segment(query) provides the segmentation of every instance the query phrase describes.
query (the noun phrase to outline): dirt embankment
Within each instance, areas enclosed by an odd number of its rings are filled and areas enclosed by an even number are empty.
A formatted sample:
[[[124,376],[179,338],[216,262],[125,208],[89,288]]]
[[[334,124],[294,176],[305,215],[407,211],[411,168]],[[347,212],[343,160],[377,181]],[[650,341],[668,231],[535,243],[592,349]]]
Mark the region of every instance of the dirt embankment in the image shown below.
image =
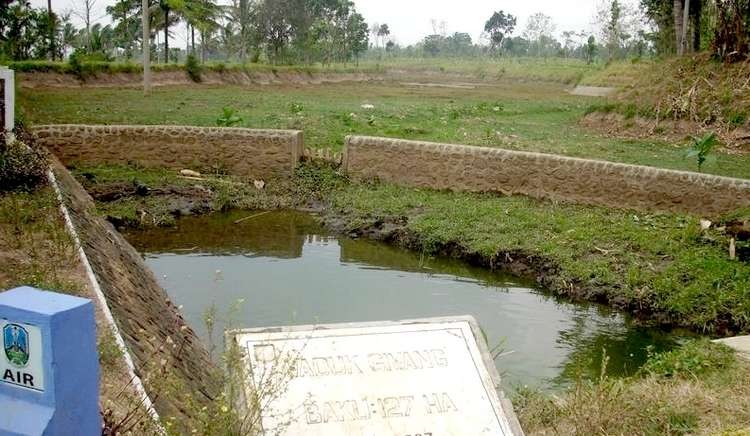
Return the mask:
[[[750,126],[730,127],[726,125],[707,124],[684,119],[661,119],[638,116],[630,116],[615,112],[608,112],[596,111],[585,116],[579,121],[580,125],[588,129],[602,133],[608,136],[646,140],[657,140],[681,144],[693,137],[704,135],[711,132],[716,133],[722,141],[722,152],[740,155],[750,153]]]
[[[362,82],[384,79],[384,74],[357,72],[348,73],[344,72],[335,72],[327,73],[295,71],[203,71],[200,83],[193,82],[184,70],[180,70],[158,71],[152,71],[152,85],[157,87],[162,86],[189,85],[264,85],[279,84],[302,85],[347,82]],[[82,78],[73,74],[53,72],[18,72],[20,87],[34,89],[38,88],[113,87],[142,87],[142,73],[95,73]]]
[[[598,73],[595,83],[619,84],[618,92],[607,99],[606,103],[594,108],[596,112],[586,117],[581,123],[586,126],[613,135],[641,138],[660,138],[683,141],[688,137],[711,132],[717,133],[726,144],[730,152],[750,152],[750,61],[728,65],[714,60],[708,52],[696,55],[629,65],[617,63]]]

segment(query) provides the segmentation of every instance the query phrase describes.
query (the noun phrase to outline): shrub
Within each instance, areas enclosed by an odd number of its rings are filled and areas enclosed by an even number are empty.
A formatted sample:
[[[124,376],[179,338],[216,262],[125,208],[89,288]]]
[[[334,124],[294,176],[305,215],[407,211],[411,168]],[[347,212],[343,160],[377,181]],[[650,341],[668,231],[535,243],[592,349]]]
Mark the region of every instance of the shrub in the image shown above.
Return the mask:
[[[197,57],[193,54],[189,54],[186,59],[185,68],[187,73],[189,77],[193,82],[200,83],[202,80],[201,74],[202,70],[201,66],[198,61]]]
[[[80,59],[80,54],[76,51],[69,56],[68,65],[69,63],[69,71],[81,80],[85,79],[83,71],[83,65]]]
[[[46,181],[47,160],[45,155],[41,151],[32,149],[18,141],[6,146],[4,137],[0,137],[0,177],[0,192],[19,191],[31,191],[42,184]]]

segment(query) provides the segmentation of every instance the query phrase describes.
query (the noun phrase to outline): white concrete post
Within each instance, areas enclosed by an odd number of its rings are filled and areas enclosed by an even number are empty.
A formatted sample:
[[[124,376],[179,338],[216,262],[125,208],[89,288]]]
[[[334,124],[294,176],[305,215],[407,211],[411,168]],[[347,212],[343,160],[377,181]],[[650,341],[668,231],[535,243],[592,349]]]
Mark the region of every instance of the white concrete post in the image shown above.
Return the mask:
[[[13,130],[15,123],[14,113],[15,105],[15,96],[14,75],[14,71],[5,67],[0,66],[0,81],[2,82],[4,93],[3,109],[5,130],[9,132]]]

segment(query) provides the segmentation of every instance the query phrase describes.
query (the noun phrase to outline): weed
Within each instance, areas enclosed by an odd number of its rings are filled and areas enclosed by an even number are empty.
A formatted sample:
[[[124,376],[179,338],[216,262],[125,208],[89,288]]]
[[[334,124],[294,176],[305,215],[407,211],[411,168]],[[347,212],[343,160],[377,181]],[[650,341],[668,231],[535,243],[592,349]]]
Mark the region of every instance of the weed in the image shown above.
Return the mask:
[[[237,114],[235,109],[226,106],[222,108],[222,113],[216,120],[216,125],[222,127],[232,127],[243,122],[243,119]]]
[[[304,108],[304,107],[301,103],[293,102],[290,105],[290,112],[293,114],[299,114],[303,112]]]
[[[356,121],[355,114],[351,113],[343,113],[338,116],[342,123],[345,127],[351,128],[355,127]]]
[[[111,368],[122,364],[123,352],[117,343],[114,335],[111,330],[104,331],[98,335],[98,345],[99,361],[101,365]]]
[[[743,125],[747,122],[748,118],[747,113],[743,112],[731,112],[727,117],[729,124],[733,127],[739,127]]]

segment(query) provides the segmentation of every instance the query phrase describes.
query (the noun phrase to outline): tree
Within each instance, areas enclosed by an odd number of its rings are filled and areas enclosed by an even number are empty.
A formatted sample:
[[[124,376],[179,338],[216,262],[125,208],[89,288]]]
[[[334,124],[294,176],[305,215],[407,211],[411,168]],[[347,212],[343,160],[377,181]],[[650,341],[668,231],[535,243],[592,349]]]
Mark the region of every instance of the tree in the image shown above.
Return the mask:
[[[690,49],[697,51],[701,49],[702,18],[705,5],[704,0],[640,0],[640,4],[646,15],[658,28],[656,35],[652,38],[657,47],[657,51],[664,53],[675,52],[682,55]]]
[[[149,0],[142,0],[141,6],[142,26],[142,52],[143,74],[143,83],[144,95],[149,95],[151,90],[150,50],[150,32],[149,28],[150,16]]]
[[[593,63],[597,53],[597,47],[595,38],[592,34],[588,39],[585,48],[585,57],[588,64]]]
[[[485,24],[484,30],[490,35],[491,47],[494,52],[502,46],[503,39],[508,35],[512,33],[516,25],[517,21],[516,17],[501,10],[494,13],[491,17]]]
[[[651,39],[655,46],[658,53],[666,54],[676,52],[675,23],[673,13],[674,0],[640,0],[640,5],[646,16],[652,23],[656,25],[657,30]]]
[[[372,37],[375,43],[375,47],[378,48],[378,33],[380,29],[380,24],[376,22],[375,22],[370,26],[369,30],[370,34]]]
[[[456,32],[445,39],[445,44],[448,54],[457,57],[465,57],[471,54],[473,47],[471,36],[468,33]]]
[[[55,45],[56,47],[55,41],[56,25],[57,21],[56,17],[53,13],[52,6],[52,0],[47,0],[47,20],[49,43],[49,54],[50,60],[55,60],[55,51],[56,53]]]
[[[57,47],[50,47],[50,33],[58,31],[50,19],[49,9],[43,8],[32,8],[28,0],[5,1],[0,10],[0,57],[7,57],[14,60],[41,59],[49,58],[51,53],[55,51]]]
[[[164,62],[169,64],[169,29],[171,25],[175,24],[179,21],[179,17],[170,15],[174,11],[181,11],[185,6],[185,2],[182,0],[158,0],[158,6],[162,13],[163,22],[161,23],[164,34]],[[88,2],[92,0],[84,0]]]
[[[191,54],[195,54],[195,31],[197,27],[199,32],[203,35],[217,27],[216,19],[220,13],[217,5],[210,0],[184,0],[180,14],[184,19],[187,25],[188,33],[188,50]],[[246,49],[240,52],[240,59],[244,59],[246,53]],[[243,42],[245,37],[245,33],[248,29],[240,32]],[[201,60],[204,60],[205,50],[202,50]],[[243,1],[247,4],[247,0]],[[244,3],[241,0],[240,4]]]
[[[750,52],[750,0],[717,0],[717,7],[718,13],[715,38],[713,44],[714,53],[720,58],[728,62],[735,62],[747,59]]]
[[[683,32],[683,15],[684,0],[673,0],[673,6],[672,10],[674,22],[674,31],[675,43],[676,51],[678,55],[682,55],[684,51],[683,40],[682,42]]]
[[[131,58],[135,49],[135,44],[138,39],[138,30],[141,25],[139,14],[140,2],[137,0],[120,0],[112,5],[106,7],[106,12],[111,16],[114,25],[113,29],[116,41],[116,45],[124,51],[126,58]]]
[[[612,60],[616,56],[620,46],[620,41],[622,34],[620,21],[622,13],[622,9],[618,0],[612,0],[610,7],[610,17],[607,26],[608,39],[607,43],[609,54],[609,59]]]
[[[553,35],[556,27],[551,17],[540,12],[529,17],[526,27],[523,33],[524,38],[528,40],[535,49],[535,55],[540,56],[556,42]]]
[[[381,40],[381,45],[385,45],[386,38],[391,34],[388,24],[381,24],[379,28],[378,27],[377,35]]]
[[[259,17],[259,24],[266,44],[268,56],[272,63],[279,63],[284,55],[284,52],[290,39],[294,29],[290,20],[290,14],[286,13],[290,10],[290,0],[263,0],[260,6]]]
[[[424,52],[428,55],[432,57],[436,57],[441,51],[443,44],[444,38],[440,35],[435,34],[425,37],[422,43]]]
[[[367,50],[369,42],[368,33],[368,27],[363,16],[358,13],[352,13],[347,20],[347,36],[346,38],[349,51],[358,64],[360,54]]]
[[[76,0],[76,6],[72,12],[83,21],[85,26],[85,34],[84,34],[86,49],[90,52],[92,51],[91,38],[90,31],[91,33],[92,15],[93,11],[96,6],[97,0]]]

